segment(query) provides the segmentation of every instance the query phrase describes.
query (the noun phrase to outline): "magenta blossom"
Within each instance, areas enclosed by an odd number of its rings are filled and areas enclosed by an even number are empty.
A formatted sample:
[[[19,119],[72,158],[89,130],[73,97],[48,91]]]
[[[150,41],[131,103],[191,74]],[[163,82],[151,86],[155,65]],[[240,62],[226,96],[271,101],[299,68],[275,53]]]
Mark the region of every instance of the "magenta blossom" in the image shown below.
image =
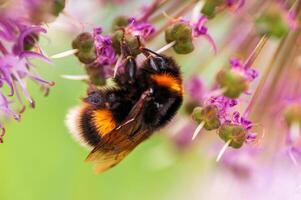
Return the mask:
[[[94,38],[95,48],[96,46],[97,62],[101,65],[111,65],[115,63],[116,63],[116,54],[114,49],[112,46],[112,40],[110,36],[105,36],[101,35],[102,33],[102,29],[100,28],[95,28],[93,32]]]
[[[207,17],[203,15],[202,17],[201,15],[196,23],[192,23],[191,25],[193,29],[193,36],[196,37],[203,37],[208,40],[208,41],[211,45],[215,53],[217,53],[217,47],[215,43],[213,38],[212,37],[208,32],[208,27],[206,26],[205,25],[208,20],[208,18]]]
[[[219,113],[218,114],[221,122],[225,122],[229,120],[230,120],[230,109],[237,105],[238,104],[238,100],[234,99],[231,99],[227,97],[223,96],[211,96],[206,102],[205,104],[208,106],[211,105],[213,105],[217,107]]]
[[[147,22],[141,22],[136,19],[137,18],[132,17],[128,19],[130,24],[126,27],[127,32],[134,34],[132,35],[137,35],[145,39],[149,38],[155,31],[155,27],[151,24]]]
[[[20,119],[20,113],[24,111],[25,105],[23,102],[23,96],[34,108],[35,103],[29,93],[25,82],[30,79],[41,86],[47,92],[49,88],[53,85],[53,82],[44,81],[34,70],[34,66],[29,59],[33,58],[37,58],[49,63],[51,63],[49,59],[40,53],[31,50],[28,46],[32,46],[37,42],[34,36],[46,31],[45,29],[39,26],[35,26],[27,25],[21,21],[4,17],[0,17],[0,67],[0,114],[18,120]],[[17,106],[10,106],[16,103],[11,98],[16,95],[20,107],[19,111],[12,110]],[[3,90],[4,87],[8,87],[10,90],[7,95]],[[2,124],[1,127],[3,129]]]
[[[258,77],[258,72],[255,70],[244,65],[241,60],[240,60],[236,58],[234,58],[230,59],[230,61],[231,69],[237,71],[243,75],[247,80],[252,81],[256,78]]]

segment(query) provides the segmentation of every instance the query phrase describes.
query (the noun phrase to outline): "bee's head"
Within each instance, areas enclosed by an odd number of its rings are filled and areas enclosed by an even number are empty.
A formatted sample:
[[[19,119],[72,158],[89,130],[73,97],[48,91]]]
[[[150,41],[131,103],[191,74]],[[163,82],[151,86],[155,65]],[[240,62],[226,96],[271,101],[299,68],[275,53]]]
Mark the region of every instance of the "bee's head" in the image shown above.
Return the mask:
[[[145,61],[144,68],[148,71],[152,72],[153,73],[167,73],[171,74],[176,77],[179,77],[180,75],[180,71],[178,66],[172,57],[169,57],[162,54],[159,54],[151,50],[146,48],[142,48],[141,50],[146,57],[147,57],[147,60]]]
[[[179,77],[180,71],[178,65],[177,65],[172,57],[170,57],[163,55],[159,55],[161,56],[153,56],[148,59],[149,65],[156,73],[168,73],[173,75],[177,77],[178,75]]]

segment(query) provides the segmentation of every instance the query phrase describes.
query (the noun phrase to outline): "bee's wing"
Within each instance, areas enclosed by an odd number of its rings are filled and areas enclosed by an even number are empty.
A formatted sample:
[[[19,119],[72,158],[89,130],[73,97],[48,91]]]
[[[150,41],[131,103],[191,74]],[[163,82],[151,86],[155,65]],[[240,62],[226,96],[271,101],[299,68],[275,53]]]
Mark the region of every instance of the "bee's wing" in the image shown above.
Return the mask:
[[[134,106],[122,125],[116,128],[109,133],[105,135],[102,139],[87,157],[86,161],[90,161],[94,162],[95,166],[95,171],[98,173],[102,172],[116,165],[127,155],[139,144],[144,140],[150,136],[151,131],[141,126],[141,122],[142,116],[141,110],[144,106],[145,100],[148,94],[144,93],[139,100]]]

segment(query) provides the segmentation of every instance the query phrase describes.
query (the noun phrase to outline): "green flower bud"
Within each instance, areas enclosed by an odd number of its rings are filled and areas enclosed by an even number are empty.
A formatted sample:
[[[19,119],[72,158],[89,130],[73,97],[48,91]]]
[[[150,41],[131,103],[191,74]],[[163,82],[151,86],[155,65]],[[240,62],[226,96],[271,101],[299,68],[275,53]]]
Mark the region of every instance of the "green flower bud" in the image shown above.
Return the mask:
[[[65,0],[53,0],[52,14],[57,17],[64,9],[65,7],[65,2],[66,4]]]
[[[301,104],[300,104],[294,103],[296,104],[292,104],[288,106],[285,110],[284,115],[284,119],[285,117],[286,122],[289,126],[295,123],[298,123],[301,127]]]
[[[93,85],[100,86],[102,86],[106,84],[106,79],[104,78],[104,74],[102,66],[99,66],[98,64],[96,65],[86,65],[85,69],[86,69],[87,74],[89,77],[89,79]]]
[[[113,20],[111,29],[112,31],[116,31],[127,26],[128,25],[129,25],[128,17],[124,16],[119,16],[117,17]]]
[[[72,45],[72,46],[74,49],[78,49],[78,52],[75,54],[82,63],[88,64],[92,62],[96,59],[96,55],[94,43],[94,39],[92,35],[91,34],[87,32],[84,32],[80,34],[73,40]]]
[[[185,113],[190,115],[199,104],[198,102],[194,101],[190,101],[184,104],[184,109]]]
[[[228,142],[229,140],[231,141],[229,145],[230,147],[237,148],[241,148],[244,143],[246,139],[246,131],[243,126],[232,124],[223,124],[218,131],[219,136],[223,141]]]
[[[203,120],[202,116],[202,112],[203,108],[201,107],[197,107],[193,109],[192,115],[193,121],[194,119],[197,123],[201,123]]]
[[[278,38],[280,38],[288,33],[289,29],[289,26],[285,20],[282,14],[280,9],[276,6],[272,6],[267,9],[265,13],[260,16],[256,19],[256,26],[257,32],[261,35],[269,35]]]
[[[207,0],[204,5],[201,11],[201,13],[205,15],[206,17],[210,19],[214,17],[215,17],[216,13],[217,7],[223,4],[225,2],[222,0]]]
[[[120,44],[124,36],[125,41],[128,46],[130,50],[132,55],[135,56],[136,56],[141,53],[140,49],[140,45],[138,40],[137,37],[133,36],[134,35],[124,33],[122,30],[118,30],[113,33],[112,40],[112,46],[117,54],[121,54],[121,51]]]
[[[199,107],[196,107],[193,111],[192,116],[195,121],[199,123],[205,122],[204,123],[204,128],[209,131],[212,130],[219,128],[221,124],[219,119],[217,106],[211,105],[210,105],[203,108]]]
[[[216,77],[217,82],[220,86],[220,87],[225,89],[224,95],[230,98],[238,98],[243,92],[247,91],[248,87],[248,82],[246,78],[238,72],[237,72],[230,70],[221,70],[217,75],[217,79]]]
[[[192,33],[192,28],[188,25],[184,23],[178,23],[169,28],[165,31],[165,39],[167,43],[172,43],[170,42],[176,41],[176,43],[173,47],[176,53],[181,54],[186,54],[191,53],[194,49]]]
[[[24,50],[28,51],[32,49],[35,45],[36,43],[39,39],[39,37],[37,33],[30,33],[32,34],[27,35],[24,40]]]

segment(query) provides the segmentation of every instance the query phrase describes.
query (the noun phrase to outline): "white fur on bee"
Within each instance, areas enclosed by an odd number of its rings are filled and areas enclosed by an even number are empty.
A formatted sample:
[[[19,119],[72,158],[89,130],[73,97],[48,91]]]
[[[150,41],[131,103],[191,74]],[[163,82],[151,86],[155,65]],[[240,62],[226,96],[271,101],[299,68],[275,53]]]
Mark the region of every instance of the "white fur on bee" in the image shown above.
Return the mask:
[[[93,147],[87,143],[85,139],[83,138],[80,125],[80,119],[82,112],[84,108],[83,106],[77,106],[70,109],[66,117],[65,123],[74,139],[78,141],[81,145],[90,150],[94,148]]]

